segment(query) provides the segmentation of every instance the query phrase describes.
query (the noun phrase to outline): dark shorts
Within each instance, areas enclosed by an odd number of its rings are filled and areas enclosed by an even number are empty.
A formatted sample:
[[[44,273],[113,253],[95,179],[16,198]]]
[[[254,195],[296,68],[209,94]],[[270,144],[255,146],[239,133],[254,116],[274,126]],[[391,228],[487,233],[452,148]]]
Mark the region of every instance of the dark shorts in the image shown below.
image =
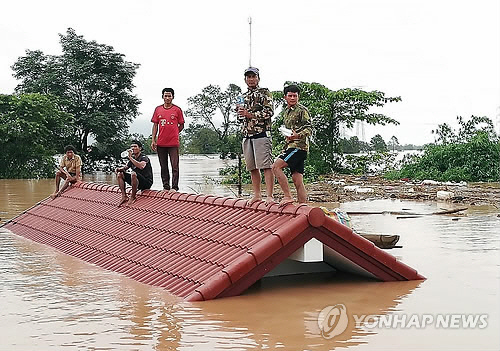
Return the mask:
[[[307,157],[307,152],[303,150],[295,148],[288,148],[284,153],[279,156],[284,162],[286,162],[292,174],[295,172],[302,174],[304,173],[304,162]]]
[[[138,189],[141,190],[150,189],[152,185],[153,182],[149,180],[142,175],[136,172],[137,177],[138,181]],[[127,183],[131,185],[131,174],[126,172],[124,172],[124,179]]]

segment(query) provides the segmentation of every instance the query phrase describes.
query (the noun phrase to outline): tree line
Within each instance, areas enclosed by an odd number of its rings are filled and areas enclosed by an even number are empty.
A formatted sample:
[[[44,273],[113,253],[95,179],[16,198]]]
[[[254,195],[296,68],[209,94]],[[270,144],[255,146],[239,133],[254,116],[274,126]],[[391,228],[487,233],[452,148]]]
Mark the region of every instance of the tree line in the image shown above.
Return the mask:
[[[139,98],[133,94],[133,80],[139,65],[126,60],[124,55],[116,52],[111,46],[86,40],[69,27],[66,33],[59,35],[62,51],[61,55],[46,55],[38,50],[27,50],[26,55],[18,59],[12,67],[15,76],[20,82],[12,95],[0,95],[0,162],[7,167],[0,168],[0,178],[26,178],[49,177],[54,173],[54,154],[60,153],[65,144],[74,144],[84,161],[84,171],[92,171],[98,162],[117,163],[121,151],[126,148],[132,139],[139,139],[150,153],[150,137],[128,133],[129,124],[138,114]],[[355,137],[346,138],[341,135],[341,125],[351,130],[357,121],[373,125],[400,124],[395,119],[372,110],[381,108],[387,104],[401,101],[401,96],[390,97],[379,91],[367,91],[349,88],[334,90],[316,82],[285,82],[297,84],[301,88],[300,102],[308,108],[312,117],[314,129],[306,172],[313,179],[319,175],[340,172],[362,173],[369,170],[368,164],[386,162],[381,155],[387,152],[410,148],[414,145],[400,145],[396,135],[386,142],[379,133],[367,143]],[[181,153],[218,153],[223,157],[238,157],[241,153],[241,136],[234,109],[237,97],[242,94],[241,87],[230,83],[225,90],[216,85],[210,85],[188,99],[187,117],[193,122],[181,134]],[[425,147],[424,155],[438,155],[446,147],[471,143],[477,148],[454,148],[457,155],[464,152],[481,153],[488,161],[477,165],[472,157],[468,165],[476,170],[469,172],[455,168],[447,173],[443,165],[448,163],[449,153],[434,162],[441,166],[422,174],[421,169],[431,169],[429,159],[408,159],[393,169],[390,177],[422,177],[426,175],[442,178],[442,174],[455,179],[485,180],[498,179],[498,175],[477,170],[482,167],[490,167],[497,159],[498,137],[486,117],[473,117],[468,122],[459,117],[461,129],[456,133],[445,123],[436,130],[436,143]],[[278,130],[282,119],[278,113],[285,105],[282,91],[272,91],[276,112],[273,118],[273,149],[277,155],[281,151],[283,139]],[[348,156],[367,151],[373,156]]]
[[[10,167],[0,170],[0,178],[24,178],[53,176],[53,155],[62,152],[64,145],[73,144],[84,161],[84,170],[92,170],[96,163],[102,160],[109,161],[116,160],[133,136],[128,134],[128,125],[138,114],[139,98],[133,94],[133,80],[139,65],[126,60],[123,54],[117,53],[111,46],[86,40],[69,27],[65,34],[60,34],[61,55],[47,55],[38,50],[27,50],[26,55],[18,59],[12,67],[14,77],[20,81],[13,95],[0,95],[0,142],[4,151],[0,157],[0,162],[4,161]]]

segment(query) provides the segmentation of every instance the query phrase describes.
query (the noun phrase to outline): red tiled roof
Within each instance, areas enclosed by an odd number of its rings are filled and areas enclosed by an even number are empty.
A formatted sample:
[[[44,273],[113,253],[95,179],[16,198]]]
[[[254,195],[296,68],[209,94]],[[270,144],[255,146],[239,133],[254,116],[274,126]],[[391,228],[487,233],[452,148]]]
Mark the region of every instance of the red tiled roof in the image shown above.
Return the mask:
[[[261,201],[248,207],[246,200],[173,192],[144,191],[133,205],[116,207],[121,196],[117,186],[81,182],[71,187],[59,197],[53,200],[47,199],[8,222],[3,226],[16,234],[56,248],[65,253],[110,270],[122,273],[143,283],[163,287],[171,293],[191,301],[238,295],[314,237],[358,266],[384,281],[424,279],[415,270],[397,261],[395,257],[375,247],[373,243],[359,236],[346,227],[325,215],[320,208],[289,205],[283,208],[273,205],[268,208]]]

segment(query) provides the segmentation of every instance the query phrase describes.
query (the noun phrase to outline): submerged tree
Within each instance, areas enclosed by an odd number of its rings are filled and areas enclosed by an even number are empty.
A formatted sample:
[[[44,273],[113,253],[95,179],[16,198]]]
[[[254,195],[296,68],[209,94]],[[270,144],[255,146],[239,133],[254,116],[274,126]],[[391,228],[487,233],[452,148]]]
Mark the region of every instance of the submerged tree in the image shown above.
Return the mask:
[[[141,102],[132,92],[134,87],[133,80],[139,65],[125,60],[124,55],[116,52],[111,46],[91,41],[87,41],[70,27],[65,34],[60,34],[60,42],[62,49],[62,55],[46,55],[40,51],[27,50],[26,56],[19,58],[12,67],[15,77],[22,82],[15,88],[18,93],[39,93],[57,96],[60,109],[74,116],[74,123],[67,127],[72,129],[73,142],[81,152],[87,152],[90,135],[101,145],[110,147],[127,134],[128,124],[138,113],[138,106]]]

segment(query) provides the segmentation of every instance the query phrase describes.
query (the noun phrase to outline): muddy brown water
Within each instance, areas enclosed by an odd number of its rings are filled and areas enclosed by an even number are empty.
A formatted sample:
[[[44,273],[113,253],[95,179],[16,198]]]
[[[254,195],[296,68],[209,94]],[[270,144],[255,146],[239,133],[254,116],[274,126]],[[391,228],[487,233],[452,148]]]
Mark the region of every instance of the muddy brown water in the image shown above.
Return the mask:
[[[470,207],[465,216],[426,216],[418,218],[398,219],[392,215],[368,215],[351,217],[354,228],[364,233],[400,234],[402,247],[388,251],[427,277],[425,281],[383,283],[346,275],[328,273],[263,279],[241,296],[197,303],[186,303],[158,288],[145,285],[63,254],[50,247],[39,244],[10,233],[0,232],[0,350],[251,350],[272,349],[295,350],[496,350],[500,348],[499,330],[500,290],[500,220],[496,207]],[[53,180],[0,180],[0,218],[6,221],[53,192]],[[235,190],[218,185],[217,169],[224,164],[216,158],[202,157],[181,158],[181,190],[232,196]],[[399,211],[410,208],[413,212],[428,213],[452,206],[445,203],[415,202],[392,200],[375,200],[335,204],[320,204],[332,208],[338,206],[347,211]],[[349,322],[344,332],[329,339],[321,336],[317,321],[319,312],[326,307],[340,304],[346,306]],[[461,323],[409,325],[410,318],[422,319],[424,315],[434,318],[461,318],[465,316],[484,316],[487,326],[466,327]],[[113,175],[86,176],[85,180],[115,182]],[[373,325],[376,318],[397,318],[394,325]],[[159,188],[159,167],[155,168],[155,187]],[[367,323],[355,322],[363,316],[370,316]]]

